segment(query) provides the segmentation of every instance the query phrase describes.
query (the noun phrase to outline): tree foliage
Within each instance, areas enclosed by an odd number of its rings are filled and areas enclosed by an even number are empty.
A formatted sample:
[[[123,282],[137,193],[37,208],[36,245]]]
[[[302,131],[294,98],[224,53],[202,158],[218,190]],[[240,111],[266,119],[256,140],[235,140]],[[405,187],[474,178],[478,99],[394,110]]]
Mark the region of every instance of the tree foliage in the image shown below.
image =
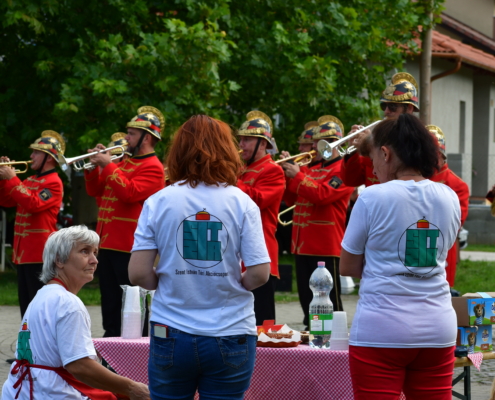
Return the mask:
[[[295,139],[303,129],[304,123],[325,114],[338,116],[347,128],[355,122],[365,123],[379,116],[378,99],[391,72],[402,67],[405,45],[414,50],[413,37],[419,34],[418,27],[431,25],[424,7],[430,3],[438,14],[442,0],[330,0],[325,2],[314,0],[174,0],[7,0],[0,3],[3,33],[0,37],[0,112],[3,153],[18,159],[26,159],[28,146],[45,128],[63,132],[68,140],[68,155],[80,154],[98,142],[108,143],[113,132],[125,130],[125,126],[140,105],[152,105],[163,111],[167,122],[165,140],[192,114],[205,113],[224,120],[234,126],[240,126],[247,111],[259,109],[270,115],[278,115],[279,126],[275,133],[280,148],[295,150]]]

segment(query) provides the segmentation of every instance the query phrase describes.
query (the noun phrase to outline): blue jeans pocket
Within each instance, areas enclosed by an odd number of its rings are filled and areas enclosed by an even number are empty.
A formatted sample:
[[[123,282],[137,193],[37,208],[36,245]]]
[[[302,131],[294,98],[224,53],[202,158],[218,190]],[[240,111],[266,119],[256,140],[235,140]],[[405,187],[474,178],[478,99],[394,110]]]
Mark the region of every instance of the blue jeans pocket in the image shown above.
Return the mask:
[[[232,368],[237,369],[241,367],[245,363],[248,361],[249,354],[248,347],[248,335],[236,335],[232,336],[218,337],[217,340],[224,364]]]
[[[155,336],[151,336],[150,350],[150,356],[153,366],[160,370],[165,370],[173,366],[173,359],[175,342],[175,338],[160,338]]]

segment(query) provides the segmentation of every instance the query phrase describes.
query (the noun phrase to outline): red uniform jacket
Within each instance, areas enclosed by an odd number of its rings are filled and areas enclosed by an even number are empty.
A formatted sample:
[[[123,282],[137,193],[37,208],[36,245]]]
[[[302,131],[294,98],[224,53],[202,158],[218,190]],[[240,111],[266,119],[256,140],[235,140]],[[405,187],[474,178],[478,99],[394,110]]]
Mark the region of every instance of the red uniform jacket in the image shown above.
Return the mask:
[[[250,196],[260,209],[264,236],[266,244],[271,261],[271,275],[279,277],[278,266],[278,243],[275,236],[278,220],[279,207],[284,193],[285,183],[284,173],[281,167],[273,162],[269,154],[259,160],[254,162],[245,168],[238,180],[237,186],[244,192]]]
[[[461,226],[463,225],[468,215],[469,201],[469,188],[467,184],[451,170],[448,167],[446,162],[438,173],[430,179],[435,182],[443,183],[452,189],[457,195],[459,199],[461,211]],[[457,243],[455,243],[449,251],[447,257],[447,265],[446,269],[447,279],[451,287],[454,287],[457,258]]]
[[[288,180],[284,199],[287,205],[296,205],[293,216],[292,241],[291,250],[293,254],[331,256],[340,257],[341,245],[344,234],[346,213],[350,196],[353,191],[353,187],[346,186],[341,180],[341,172],[342,158],[339,157],[333,160],[313,165],[308,169],[303,169],[293,178]]]
[[[373,173],[373,165],[370,158],[362,156],[356,151],[349,155],[345,155],[342,167],[342,180],[346,186],[357,187],[364,184],[367,187],[379,183],[379,181]]]
[[[144,201],[150,196],[164,187],[164,169],[154,152],[144,155],[136,156],[117,164],[111,163],[102,169],[96,168],[91,171],[85,171],[86,189],[89,195],[96,197],[101,197],[100,201],[96,231],[100,236],[100,248],[125,252],[131,252],[134,239],[134,234]]]
[[[17,264],[42,263],[42,255],[45,243],[51,233],[57,230],[56,226],[57,218],[63,198],[63,184],[55,169],[42,173],[39,177],[35,175],[27,178],[22,183],[17,176],[9,180],[0,180],[0,206],[7,207],[17,206],[17,211],[14,230],[13,262]]]

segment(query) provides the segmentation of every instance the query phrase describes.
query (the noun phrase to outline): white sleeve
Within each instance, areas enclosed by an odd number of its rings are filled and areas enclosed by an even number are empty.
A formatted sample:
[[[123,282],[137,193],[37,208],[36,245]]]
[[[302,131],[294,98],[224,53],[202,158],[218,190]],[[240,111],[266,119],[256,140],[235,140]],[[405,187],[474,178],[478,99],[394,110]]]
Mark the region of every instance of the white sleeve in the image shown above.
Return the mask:
[[[342,243],[342,247],[349,253],[357,255],[364,254],[366,242],[367,242],[369,231],[369,213],[365,203],[360,195],[352,210],[351,215]]]
[[[248,210],[244,215],[241,233],[241,247],[240,251],[241,257],[246,267],[252,266],[264,263],[268,263],[271,261],[269,256],[264,237],[259,208],[253,203],[254,207]]]
[[[142,250],[152,250],[157,249],[157,246],[155,238],[155,233],[153,221],[153,211],[151,208],[153,205],[147,200],[145,202],[139,218],[138,223],[136,230],[134,234],[134,243],[131,252]]]
[[[87,357],[96,359],[96,353],[91,336],[91,331],[87,317],[84,311],[73,311],[57,321],[56,328],[56,335],[57,347],[64,367],[71,362]]]

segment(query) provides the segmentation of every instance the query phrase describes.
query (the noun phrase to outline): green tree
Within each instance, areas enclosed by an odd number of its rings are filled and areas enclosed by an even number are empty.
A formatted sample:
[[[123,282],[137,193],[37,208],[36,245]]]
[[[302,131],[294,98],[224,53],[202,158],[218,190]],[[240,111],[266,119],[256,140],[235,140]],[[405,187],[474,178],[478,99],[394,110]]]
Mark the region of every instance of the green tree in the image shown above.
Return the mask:
[[[413,38],[419,34],[418,27],[430,25],[423,8],[430,0],[338,0],[324,2],[313,0],[205,0],[201,1],[185,0],[166,1],[152,0],[6,0],[0,4],[2,20],[0,75],[0,134],[4,154],[17,159],[26,159],[28,146],[45,128],[63,132],[68,141],[68,156],[80,154],[98,142],[108,143],[113,132],[125,130],[125,124],[141,105],[152,105],[163,111],[167,122],[165,140],[192,114],[207,113],[239,127],[246,113],[255,107],[271,115],[279,114],[281,124],[275,135],[280,148],[294,150],[296,137],[302,131],[304,123],[325,114],[338,116],[347,128],[355,122],[364,123],[379,116],[378,98],[392,69],[402,67],[405,46],[414,50]],[[442,1],[434,0],[434,11],[439,12]]]

